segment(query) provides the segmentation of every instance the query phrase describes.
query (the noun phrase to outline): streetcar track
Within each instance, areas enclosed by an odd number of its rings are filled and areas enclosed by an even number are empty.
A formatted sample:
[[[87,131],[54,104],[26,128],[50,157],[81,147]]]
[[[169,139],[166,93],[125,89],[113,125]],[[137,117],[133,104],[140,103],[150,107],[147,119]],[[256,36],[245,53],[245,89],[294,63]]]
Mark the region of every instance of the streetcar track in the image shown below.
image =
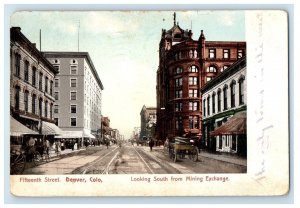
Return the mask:
[[[151,172],[152,174],[156,174],[155,173],[152,169],[151,167],[150,169],[150,167],[141,156],[138,152],[134,146],[133,148],[136,152],[143,162]]]
[[[119,154],[119,153],[118,151],[110,161],[102,173],[103,174],[109,174],[109,167],[110,167],[112,163]]]

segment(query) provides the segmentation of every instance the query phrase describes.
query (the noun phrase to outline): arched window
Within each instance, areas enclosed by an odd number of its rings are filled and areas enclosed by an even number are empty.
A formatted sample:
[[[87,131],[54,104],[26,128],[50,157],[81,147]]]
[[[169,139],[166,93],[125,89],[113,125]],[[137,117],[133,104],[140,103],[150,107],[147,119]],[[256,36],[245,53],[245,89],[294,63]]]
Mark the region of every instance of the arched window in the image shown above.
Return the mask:
[[[243,76],[241,76],[238,82],[239,82],[239,104],[242,105],[244,104],[244,83],[245,77]]]
[[[205,118],[206,114],[206,99],[204,99],[203,102],[203,115]]]
[[[20,67],[21,55],[17,53],[15,55],[15,75],[19,77],[20,77]]]
[[[226,84],[223,89],[223,96],[224,106],[224,110],[227,110],[228,107],[227,102],[227,91],[228,87]]]
[[[28,82],[29,80],[29,63],[26,59],[24,66],[24,80]]]
[[[45,104],[45,110],[44,108],[45,112],[44,115],[47,119],[48,115],[48,101],[46,99]]]
[[[223,65],[225,66],[221,67],[220,71],[222,72],[228,68],[230,66],[226,65]]]
[[[33,66],[32,69],[32,84],[35,88],[36,84],[36,71],[37,73],[36,67]]]
[[[194,50],[194,58],[197,58],[198,57],[197,50]]]
[[[189,50],[189,58],[193,58],[193,51],[191,50]]]
[[[207,72],[217,72],[217,70],[215,66],[210,66],[207,68]]]
[[[42,117],[42,98],[40,98],[39,101],[39,116]]]
[[[198,72],[198,67],[194,65],[193,65],[189,67],[189,72]]]
[[[207,99],[207,114],[209,117],[210,113],[210,96],[208,96]]]
[[[235,94],[235,88],[236,82],[237,81],[233,80],[230,85],[230,89],[231,99],[231,108],[235,107],[235,96],[236,92]]]
[[[218,112],[222,111],[221,110],[221,101],[222,103],[221,98],[221,89],[218,89],[217,94],[217,99],[218,105],[217,103],[218,107]]]
[[[29,92],[26,90],[24,93],[24,108],[25,112],[28,112],[28,105],[29,101],[28,103],[29,99]]]
[[[17,86],[15,88],[15,110],[19,110],[20,106],[20,88],[21,87]]]
[[[216,94],[217,93],[213,92],[212,97],[212,112],[214,115],[215,111],[215,100]]]
[[[34,93],[32,96],[32,113],[35,114],[36,114],[36,96]]]

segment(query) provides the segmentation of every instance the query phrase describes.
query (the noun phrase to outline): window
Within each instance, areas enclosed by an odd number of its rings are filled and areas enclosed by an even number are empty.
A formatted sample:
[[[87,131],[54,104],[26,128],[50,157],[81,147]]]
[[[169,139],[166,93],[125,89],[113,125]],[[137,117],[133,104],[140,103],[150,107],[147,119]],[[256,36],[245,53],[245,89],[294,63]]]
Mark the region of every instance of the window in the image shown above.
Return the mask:
[[[45,76],[45,92],[48,93],[48,77]]]
[[[239,79],[239,104],[242,105],[244,104],[244,82],[245,78],[243,77]]]
[[[228,68],[228,65],[224,65],[223,68],[222,66],[220,71],[222,72]]]
[[[70,73],[72,75],[77,75],[77,66],[71,66]]]
[[[59,79],[57,78],[55,78],[55,81],[54,85],[55,87],[59,87]]]
[[[36,86],[36,68],[34,67],[32,67],[32,85],[35,86]]]
[[[77,87],[77,79],[73,78],[71,78],[70,81],[70,86],[73,87]]]
[[[50,84],[50,94],[52,97],[53,93],[53,81],[51,79]]]
[[[179,131],[183,130],[182,127],[183,129],[182,122],[182,117],[180,116],[181,117],[176,117],[175,122],[175,126],[176,130],[180,130]]]
[[[175,73],[176,74],[181,74],[183,71],[184,70],[180,67],[177,67]]]
[[[225,59],[229,59],[230,57],[230,53],[229,49],[223,49],[223,58]]]
[[[29,92],[27,91],[25,91],[24,94],[24,108],[25,112],[28,112],[28,96]]]
[[[208,96],[207,99],[207,114],[209,117],[210,113],[210,96]]]
[[[72,113],[76,113],[77,111],[77,106],[75,105],[71,105],[70,108],[70,112]]]
[[[55,100],[59,100],[59,92],[57,90],[55,93],[54,91],[54,96]]]
[[[182,90],[176,90],[175,93],[175,98],[182,98]]]
[[[39,102],[39,115],[41,118],[42,114],[42,99],[40,97]]]
[[[50,119],[52,119],[53,115],[53,104],[51,102],[50,109]]]
[[[181,111],[182,111],[182,103],[175,103],[175,110],[176,112]]]
[[[236,83],[237,82],[233,81],[230,86],[231,98],[231,108],[235,107],[235,87]]]
[[[244,54],[244,53],[243,49],[238,49],[238,53],[236,54],[238,54],[238,58],[242,58]]]
[[[221,110],[221,90],[219,89],[217,93],[217,97],[218,107],[218,112],[222,111]]]
[[[214,49],[209,49],[209,58],[216,58],[216,50]]]
[[[213,92],[212,97],[212,112],[214,115],[215,111],[215,100],[216,94],[217,93]]]
[[[193,58],[193,51],[191,49],[189,52],[189,58]]]
[[[21,55],[17,53],[15,55],[15,75],[19,77],[20,77],[20,67]]]
[[[190,89],[189,92],[189,97],[198,97],[198,90],[196,89]]]
[[[198,67],[194,65],[193,65],[189,67],[189,72],[198,72]]]
[[[47,119],[48,115],[48,101],[46,101],[45,104],[45,110],[44,108],[45,112],[44,115]]]
[[[39,75],[39,90],[42,91],[42,81],[43,75],[41,72]]]
[[[59,113],[59,105],[55,104],[54,107],[54,113]]]
[[[222,149],[222,136],[219,136],[219,149]]]
[[[209,82],[212,78],[213,77],[206,77],[206,82]]]
[[[71,126],[76,126],[76,120],[78,119],[74,118],[71,118]]]
[[[34,93],[32,96],[32,113],[35,114],[36,114],[36,96]]]
[[[197,111],[198,109],[198,102],[189,102],[189,110],[192,111]]]
[[[210,66],[207,68],[207,72],[217,72],[217,70],[215,66]]]
[[[227,90],[228,88],[226,84],[224,88],[223,87],[223,92],[224,106],[224,110],[227,110],[228,106],[227,108]]]
[[[232,150],[236,151],[237,149],[237,136],[236,135],[232,135]]]
[[[70,92],[70,99],[72,100],[76,100],[77,98],[77,92]]]
[[[206,115],[206,100],[204,98],[203,103],[203,114],[205,118]]]
[[[29,80],[29,62],[27,61],[25,61],[24,68],[24,80],[28,82]]]
[[[55,124],[57,127],[58,125],[59,119],[58,118],[54,118]]]
[[[60,66],[58,65],[53,65],[53,66],[59,73],[60,69]]]
[[[175,80],[175,85],[176,87],[181,86],[182,86],[182,78],[178,78],[176,79]]]
[[[189,85],[197,85],[198,83],[198,78],[196,77],[189,77]]]
[[[15,88],[15,110],[19,110],[20,106],[20,88],[21,87],[17,86]]]
[[[199,116],[189,116],[189,128],[192,129],[198,129],[199,127]]]
[[[194,58],[197,58],[198,57],[197,50],[194,50]]]
[[[184,58],[182,57],[182,53],[181,52],[177,53],[179,54],[179,59],[180,59]]]

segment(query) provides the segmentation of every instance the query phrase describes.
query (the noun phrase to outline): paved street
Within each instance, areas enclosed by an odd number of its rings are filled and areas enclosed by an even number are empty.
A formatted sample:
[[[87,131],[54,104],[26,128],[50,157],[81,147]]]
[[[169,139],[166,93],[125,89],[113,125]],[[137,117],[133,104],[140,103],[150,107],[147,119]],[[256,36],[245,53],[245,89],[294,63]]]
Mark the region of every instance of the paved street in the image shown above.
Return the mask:
[[[212,155],[211,158],[208,153],[199,154],[197,163],[186,158],[182,159],[175,163],[169,158],[168,152],[161,147],[154,147],[152,152],[150,148],[145,146],[132,146],[131,144],[127,144],[120,147],[115,145],[111,146],[107,149],[105,146],[97,147],[89,147],[85,150],[70,152],[71,153],[52,158],[49,162],[33,167],[28,167],[24,172],[24,174],[35,174],[39,175],[54,174],[181,174],[204,173],[245,173],[247,169],[246,165],[242,165],[238,163],[229,160],[227,161],[219,159]]]

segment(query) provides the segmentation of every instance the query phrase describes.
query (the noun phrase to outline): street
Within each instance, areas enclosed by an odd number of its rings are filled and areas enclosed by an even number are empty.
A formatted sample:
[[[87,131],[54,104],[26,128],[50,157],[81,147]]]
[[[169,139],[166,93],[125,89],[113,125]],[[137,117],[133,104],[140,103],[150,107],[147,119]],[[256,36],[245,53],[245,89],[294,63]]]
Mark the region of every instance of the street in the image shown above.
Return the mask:
[[[84,150],[73,152],[70,154],[63,155],[56,159],[46,163],[41,163],[40,165],[33,167],[28,167],[23,174],[34,174],[38,175],[63,174],[184,174],[207,173],[246,173],[247,167],[202,156],[199,154],[197,162],[194,162],[186,157],[175,163],[170,159],[167,150],[163,149],[163,147],[154,147],[152,151],[146,146],[138,146],[129,144],[125,144],[121,147],[114,145],[110,146],[108,149],[104,146],[96,147],[91,146]]]

